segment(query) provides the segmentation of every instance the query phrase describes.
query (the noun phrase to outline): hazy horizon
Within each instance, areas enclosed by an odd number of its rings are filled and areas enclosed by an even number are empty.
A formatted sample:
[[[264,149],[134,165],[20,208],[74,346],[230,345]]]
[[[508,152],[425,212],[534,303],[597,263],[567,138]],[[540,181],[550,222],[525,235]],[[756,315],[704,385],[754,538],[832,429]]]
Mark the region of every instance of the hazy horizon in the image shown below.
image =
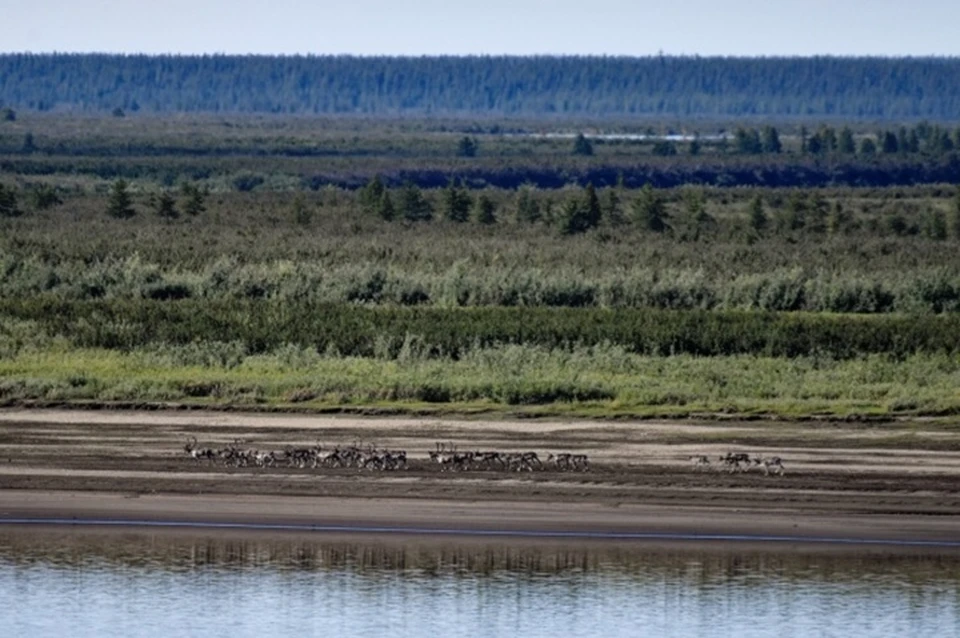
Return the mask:
[[[798,59],[824,58],[847,59],[876,59],[955,60],[960,59],[960,54],[894,55],[868,54],[788,54],[770,55],[678,54],[663,52],[632,55],[624,54],[562,53],[531,53],[527,54],[503,53],[433,53],[429,54],[353,53],[258,53],[214,52],[157,52],[75,51],[0,51],[0,56],[9,55],[81,55],[168,57],[252,57],[275,58],[314,58],[333,57],[356,58],[545,58],[604,58],[647,59],[660,57],[669,58],[706,59]]]
[[[168,0],[162,4],[133,0],[40,0],[5,7],[5,34],[2,53],[105,53],[195,55],[209,54],[262,55],[451,56],[484,55],[585,55],[642,57],[660,54],[711,57],[953,57],[960,56],[960,44],[955,25],[960,19],[960,4],[943,0],[849,0],[841,5],[833,0],[782,0],[768,5],[744,0],[691,0],[669,3],[622,0],[597,0],[588,4],[575,0],[465,0],[456,4],[445,0],[354,0],[349,3],[320,2],[309,6],[297,0]]]

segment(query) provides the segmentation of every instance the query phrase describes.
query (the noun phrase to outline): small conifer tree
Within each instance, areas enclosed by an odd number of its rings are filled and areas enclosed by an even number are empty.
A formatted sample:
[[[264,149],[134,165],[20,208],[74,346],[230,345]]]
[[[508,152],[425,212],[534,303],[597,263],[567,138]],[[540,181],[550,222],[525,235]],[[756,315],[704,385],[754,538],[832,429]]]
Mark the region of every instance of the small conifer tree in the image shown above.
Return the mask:
[[[169,193],[165,191],[156,199],[154,205],[157,216],[165,220],[173,220],[179,218],[179,212],[176,207],[176,203],[174,197]]]
[[[592,143],[580,132],[575,139],[572,151],[573,155],[584,156],[592,156],[594,152]]]
[[[127,219],[133,217],[136,213],[133,207],[132,198],[129,192],[127,182],[122,179],[118,179],[114,183],[111,189],[108,201],[107,212],[109,216],[119,219]]]
[[[479,196],[476,202],[475,213],[475,218],[478,223],[486,225],[491,225],[497,223],[496,212],[496,205],[488,195],[484,193]]]
[[[760,233],[764,232],[768,226],[769,220],[764,210],[764,205],[761,197],[758,195],[751,200],[749,207],[749,225],[755,232]]]

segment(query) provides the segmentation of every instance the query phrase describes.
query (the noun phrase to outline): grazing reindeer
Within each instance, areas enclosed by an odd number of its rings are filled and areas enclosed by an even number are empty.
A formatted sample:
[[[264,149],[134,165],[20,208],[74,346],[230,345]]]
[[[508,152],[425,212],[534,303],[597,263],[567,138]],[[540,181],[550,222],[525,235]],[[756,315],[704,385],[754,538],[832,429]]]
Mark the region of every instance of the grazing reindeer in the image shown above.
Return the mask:
[[[198,447],[198,442],[196,437],[190,437],[184,447],[184,451],[194,459],[199,462],[202,459],[212,460],[216,456],[216,452],[210,448],[202,448]]]
[[[521,453],[509,453],[504,456],[507,468],[518,472],[523,470],[532,471],[536,468],[543,469],[543,465],[538,456],[535,452],[525,452]]]
[[[522,453],[523,461],[531,466],[531,468],[535,467],[542,470],[543,469],[543,465],[538,456],[536,452],[531,451]]]
[[[736,472],[746,471],[749,467],[751,461],[748,453],[735,453],[729,452],[725,455],[718,458],[731,473]]]
[[[552,454],[548,454],[547,461],[549,463],[554,463],[558,471],[565,471],[572,468],[572,454],[568,453],[560,453],[555,455],[551,453]]]
[[[578,470],[584,472],[589,471],[589,462],[587,454],[575,454],[570,457],[570,461],[574,470]]]
[[[781,457],[776,456],[764,458],[758,457],[753,459],[754,464],[757,465],[762,466],[765,475],[769,475],[771,472],[779,476],[783,476],[784,472],[784,468]]]
[[[705,455],[698,455],[690,457],[690,460],[693,465],[694,469],[697,471],[705,470],[710,468],[710,462],[709,458]]]
[[[275,463],[276,457],[274,452],[267,452],[253,451],[253,463],[259,467],[272,467]]]
[[[502,456],[499,452],[491,451],[487,451],[483,452],[475,452],[475,462],[481,465],[485,469],[493,469],[497,464],[502,469],[506,469],[506,464]]]
[[[437,441],[435,450],[429,452],[429,456],[432,462],[439,463],[441,471],[445,471],[454,464],[455,453],[451,451],[447,452],[445,444],[438,443]]]

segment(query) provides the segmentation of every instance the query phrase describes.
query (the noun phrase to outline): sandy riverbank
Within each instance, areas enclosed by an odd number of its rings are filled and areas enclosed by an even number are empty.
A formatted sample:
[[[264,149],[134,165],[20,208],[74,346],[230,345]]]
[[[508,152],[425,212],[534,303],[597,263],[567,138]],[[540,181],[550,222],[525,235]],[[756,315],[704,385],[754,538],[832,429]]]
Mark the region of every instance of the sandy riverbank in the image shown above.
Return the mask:
[[[960,542],[960,434],[928,424],[907,423],[865,424],[740,422],[470,421],[202,413],[155,413],[46,411],[0,411],[0,519],[62,519],[289,526],[374,532],[581,535],[686,535],[691,537],[760,536],[805,539]],[[410,469],[393,472],[321,468],[238,468],[190,459],[181,448],[189,435],[208,446],[226,445],[237,439],[260,450],[319,444],[325,447],[360,442],[409,451]],[[426,458],[439,440],[462,449],[534,450],[543,455],[561,450],[590,455],[590,472],[564,472],[548,465],[543,471],[521,473],[498,471],[439,472]],[[729,450],[783,457],[787,471],[784,477],[766,476],[758,470],[734,474],[693,468],[688,457],[702,453],[713,459]]]

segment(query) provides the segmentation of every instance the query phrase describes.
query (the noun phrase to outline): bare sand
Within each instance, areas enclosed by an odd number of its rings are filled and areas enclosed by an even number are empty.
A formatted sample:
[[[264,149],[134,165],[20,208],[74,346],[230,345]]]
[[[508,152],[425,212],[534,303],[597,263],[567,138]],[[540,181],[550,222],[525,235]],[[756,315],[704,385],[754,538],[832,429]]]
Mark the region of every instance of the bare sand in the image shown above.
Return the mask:
[[[121,412],[46,410],[0,410],[0,522],[58,520],[62,522],[197,523],[355,533],[570,535],[619,535],[650,541],[658,535],[706,539],[778,537],[784,542],[833,540],[960,543],[960,432],[926,422],[856,423],[741,421],[641,422],[374,418],[198,412]],[[410,469],[393,472],[322,468],[238,468],[189,458],[182,449],[189,435],[214,448],[241,439],[243,447],[281,451],[285,446],[361,444],[408,451]],[[492,470],[441,473],[426,457],[439,441],[462,450],[536,451],[544,459],[549,452],[588,454],[591,462],[590,472],[570,472],[551,467],[533,473]],[[783,457],[785,476],[766,476],[758,469],[736,474],[719,470],[716,458],[728,451]],[[694,468],[689,457],[703,454],[714,460],[709,470]]]

